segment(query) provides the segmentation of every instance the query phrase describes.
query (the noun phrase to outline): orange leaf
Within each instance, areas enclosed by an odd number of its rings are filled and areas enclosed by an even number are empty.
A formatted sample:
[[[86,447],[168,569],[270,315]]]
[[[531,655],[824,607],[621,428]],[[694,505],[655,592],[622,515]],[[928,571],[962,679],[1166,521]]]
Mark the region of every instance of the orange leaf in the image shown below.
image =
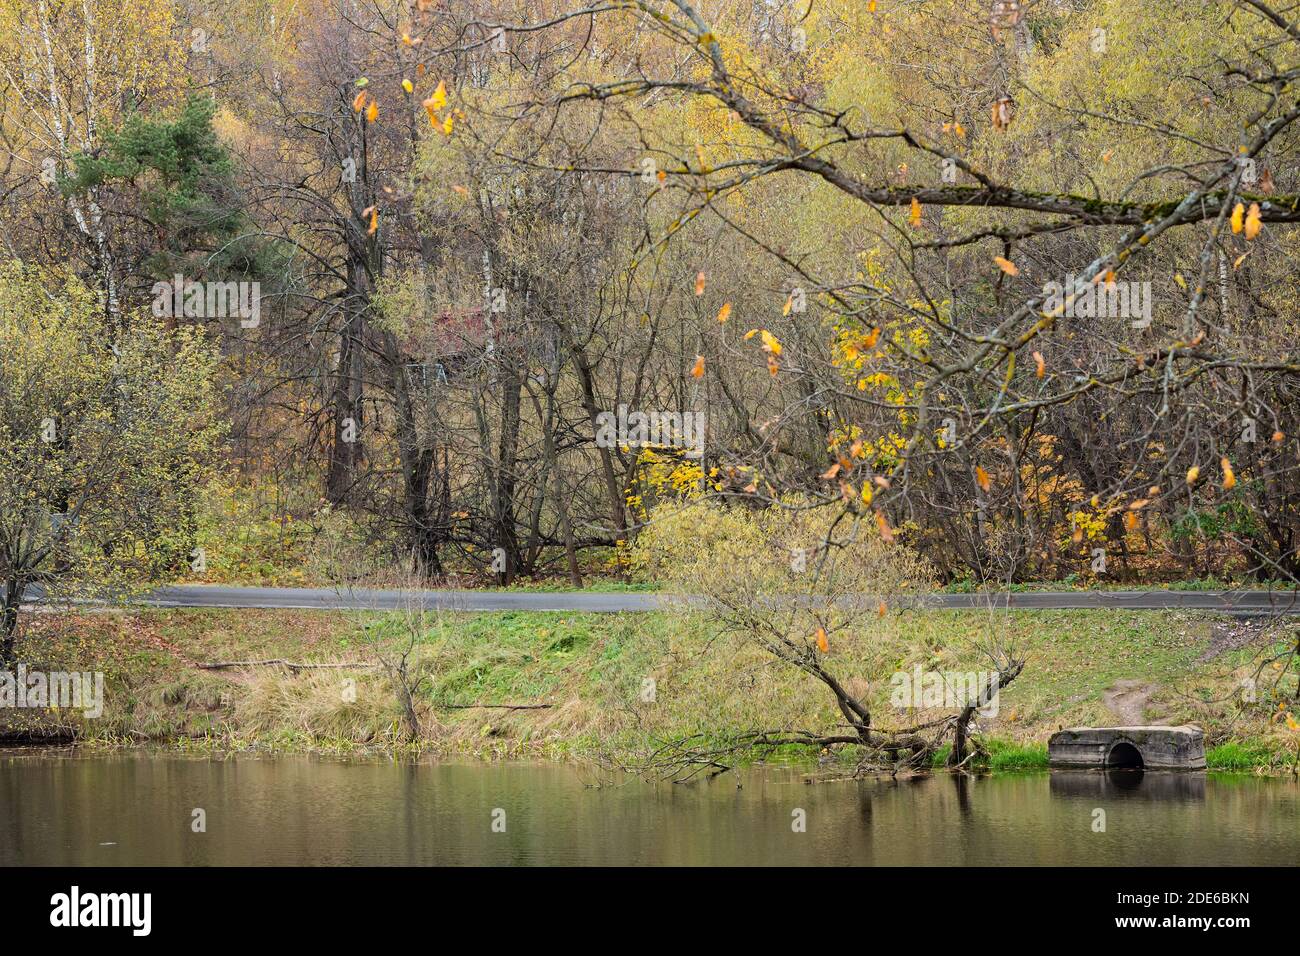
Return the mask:
[[[920,227],[922,218],[922,206],[914,196],[911,201],[910,214],[910,223],[913,229]]]
[[[691,374],[693,378],[699,379],[703,376],[705,369],[705,358],[701,355],[697,355]]]
[[[981,466],[977,465],[975,470],[976,474],[976,479],[979,486],[985,493],[989,492],[991,485],[991,481],[989,475]]]
[[[1015,276],[1019,274],[1019,268],[1009,260],[1000,256],[996,256],[993,260],[1004,273],[1011,276]]]
[[[1262,225],[1259,203],[1252,203],[1247,214],[1244,226],[1244,235],[1247,240],[1253,240],[1260,233]]]
[[[816,642],[819,649],[822,653],[829,653],[829,642],[824,628],[819,627],[816,632]]]
[[[706,277],[704,271],[699,271],[696,277],[694,291],[694,292],[697,297],[702,296],[705,290]]]
[[[723,304],[716,316],[718,323],[723,323],[727,322],[732,310],[732,306],[730,302]]]
[[[1236,485],[1236,478],[1228,458],[1224,456],[1221,460],[1221,466],[1223,474],[1222,488],[1225,490],[1230,490]]]
[[[879,530],[883,541],[888,544],[892,544],[895,539],[894,531],[891,529],[885,516],[882,511],[876,510],[875,515]]]
[[[1043,379],[1045,375],[1045,362],[1044,358],[1040,352],[1034,351],[1032,354],[1036,364],[1036,378]]]

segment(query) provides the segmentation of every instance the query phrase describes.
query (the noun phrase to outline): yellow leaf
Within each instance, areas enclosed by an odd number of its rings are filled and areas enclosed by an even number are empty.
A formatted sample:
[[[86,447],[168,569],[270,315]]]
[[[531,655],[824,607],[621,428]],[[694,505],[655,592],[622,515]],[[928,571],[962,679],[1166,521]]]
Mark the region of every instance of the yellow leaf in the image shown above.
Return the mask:
[[[1241,233],[1243,228],[1243,221],[1244,207],[1242,203],[1237,203],[1231,215],[1230,220],[1231,231],[1235,234]]]
[[[1199,466],[1194,465],[1188,469],[1186,476],[1186,482],[1190,485],[1195,483],[1199,476]]]
[[[732,306],[729,302],[722,305],[717,314],[716,318],[719,323],[726,323],[728,320],[732,310]]]
[[[1185,290],[1187,285],[1184,277],[1179,273],[1175,273],[1174,278],[1175,282],[1181,289]]]
[[[1249,251],[1239,256],[1235,259],[1232,267],[1234,271],[1237,271],[1249,254]]]
[[[450,136],[452,131],[454,118],[450,113],[445,118],[441,127],[442,132],[446,136]]]
[[[783,306],[782,313],[783,316],[788,316],[792,310],[793,306],[793,292],[787,299]]]
[[[1247,214],[1244,229],[1244,235],[1247,240],[1254,240],[1261,230],[1262,224],[1259,203],[1252,203]]]
[[[447,93],[445,85],[445,81],[440,81],[434,92],[426,104],[433,110],[440,110],[446,105],[447,99]]]
[[[1011,276],[1015,276],[1019,274],[1019,268],[1013,263],[1004,257],[996,256],[993,260],[1004,273]]]
[[[413,93],[414,87],[412,82],[408,79],[404,79],[402,82],[402,86],[404,90],[407,94]]]
[[[705,358],[701,355],[697,355],[691,374],[693,378],[699,379],[703,376],[705,369]]]
[[[1228,458],[1226,456],[1221,459],[1221,467],[1223,474],[1222,488],[1225,490],[1230,490],[1236,485],[1236,478]]]
[[[873,493],[870,484],[864,482],[860,495],[862,501],[864,505],[870,505],[873,499]]]
[[[702,146],[697,143],[695,149],[697,159],[701,173],[708,173],[712,171],[705,158],[705,154]]]
[[[976,479],[979,486],[985,493],[989,492],[991,485],[991,480],[988,474],[981,466],[977,465],[975,470],[976,474]]]
[[[764,349],[769,352],[774,356],[779,356],[782,352],[782,347],[780,342],[767,330],[763,329],[760,333]]]

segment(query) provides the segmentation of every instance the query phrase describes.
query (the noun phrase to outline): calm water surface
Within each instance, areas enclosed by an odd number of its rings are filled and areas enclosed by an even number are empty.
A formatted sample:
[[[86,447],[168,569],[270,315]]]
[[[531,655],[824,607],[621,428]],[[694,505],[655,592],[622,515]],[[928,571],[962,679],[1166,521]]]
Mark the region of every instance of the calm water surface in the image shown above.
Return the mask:
[[[1261,779],[1248,776],[1070,773],[805,783],[806,773],[791,768],[761,768],[693,785],[654,784],[627,778],[613,784],[577,767],[524,763],[404,763],[279,756],[202,759],[143,753],[89,756],[0,753],[0,865],[341,865],[676,864],[1021,865],[1294,864],[1300,857],[1300,788],[1290,779]],[[206,833],[192,833],[193,809],[206,810]],[[792,832],[795,809],[806,811],[806,832]],[[505,810],[505,833],[492,832],[493,812]],[[1093,832],[1096,808],[1105,810],[1106,832]]]

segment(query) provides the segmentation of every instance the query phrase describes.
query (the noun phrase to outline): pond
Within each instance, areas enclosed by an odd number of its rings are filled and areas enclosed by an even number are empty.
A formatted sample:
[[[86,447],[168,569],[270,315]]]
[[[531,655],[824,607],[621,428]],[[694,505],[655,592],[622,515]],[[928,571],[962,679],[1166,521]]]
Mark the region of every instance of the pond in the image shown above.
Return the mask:
[[[808,865],[1292,865],[1300,855],[1300,789],[1294,780],[1231,775],[1081,772],[807,782],[807,770],[769,765],[691,785],[654,783],[564,764],[342,760],[308,756],[241,756],[202,759],[146,752],[98,755],[0,752],[0,865]]]

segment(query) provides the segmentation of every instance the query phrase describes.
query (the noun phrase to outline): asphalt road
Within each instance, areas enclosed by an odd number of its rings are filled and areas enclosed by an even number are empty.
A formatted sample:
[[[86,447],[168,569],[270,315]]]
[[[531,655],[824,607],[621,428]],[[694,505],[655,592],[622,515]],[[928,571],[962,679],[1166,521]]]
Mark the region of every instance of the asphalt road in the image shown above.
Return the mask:
[[[393,610],[408,607],[454,611],[513,611],[635,612],[656,610],[671,600],[671,596],[641,592],[551,592],[460,590],[433,590],[408,593],[392,590],[237,587],[218,585],[181,585],[164,587],[141,599],[142,603],[160,606],[195,607],[324,609],[333,610]],[[926,609],[1089,609],[1106,608],[1135,610],[1194,609],[1239,614],[1300,613],[1300,594],[1290,591],[1184,591],[1153,589],[1137,591],[1004,592],[969,594],[933,594],[911,602]]]

